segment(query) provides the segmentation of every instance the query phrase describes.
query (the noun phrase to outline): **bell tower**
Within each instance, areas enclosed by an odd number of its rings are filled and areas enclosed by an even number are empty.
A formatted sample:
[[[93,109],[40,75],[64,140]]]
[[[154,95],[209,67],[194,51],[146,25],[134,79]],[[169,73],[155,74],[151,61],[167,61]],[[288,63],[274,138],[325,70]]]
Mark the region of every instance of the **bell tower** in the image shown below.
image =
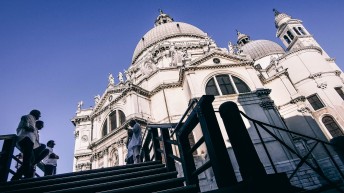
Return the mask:
[[[307,30],[303,25],[301,20],[295,19],[294,19],[290,16],[284,13],[281,13],[275,9],[273,9],[275,17],[275,26],[277,30],[276,36],[281,39],[282,43],[286,46],[287,50],[291,50],[300,48],[305,47],[311,47],[313,46],[318,47],[322,49],[321,47],[313,37]],[[324,50],[321,51],[327,55]]]

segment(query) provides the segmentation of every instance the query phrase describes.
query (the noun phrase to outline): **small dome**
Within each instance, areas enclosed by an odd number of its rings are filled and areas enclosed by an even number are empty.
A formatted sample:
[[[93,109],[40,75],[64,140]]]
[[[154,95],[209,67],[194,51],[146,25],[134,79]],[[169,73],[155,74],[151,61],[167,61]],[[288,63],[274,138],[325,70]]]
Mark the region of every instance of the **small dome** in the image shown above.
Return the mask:
[[[192,25],[186,23],[180,22],[167,22],[169,23],[164,23],[154,27],[154,28],[147,32],[138,43],[135,49],[132,59],[132,63],[136,62],[135,61],[139,56],[142,52],[152,45],[158,42],[172,37],[185,36],[197,37],[202,38],[206,38],[207,36],[208,35],[198,28]]]
[[[242,52],[251,56],[252,59],[257,60],[266,56],[274,54],[284,54],[285,52],[283,48],[278,44],[272,41],[266,40],[251,40],[251,41],[241,47]]]

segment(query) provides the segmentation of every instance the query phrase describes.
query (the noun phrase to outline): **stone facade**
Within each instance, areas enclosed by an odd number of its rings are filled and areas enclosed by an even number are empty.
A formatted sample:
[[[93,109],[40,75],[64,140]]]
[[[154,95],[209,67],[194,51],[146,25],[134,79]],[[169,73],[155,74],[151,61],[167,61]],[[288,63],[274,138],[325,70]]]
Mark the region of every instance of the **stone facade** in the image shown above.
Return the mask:
[[[139,42],[134,52],[131,65],[125,71],[118,74],[118,81],[115,81],[113,75],[109,73],[109,82],[103,94],[95,96],[95,104],[93,108],[83,110],[81,102],[72,122],[75,126],[75,134],[74,171],[99,168],[125,164],[124,160],[127,152],[125,145],[127,134],[125,128],[129,119],[135,118],[140,122],[145,133],[144,125],[150,123],[177,123],[186,109],[190,99],[198,98],[205,94],[212,94],[216,96],[213,105],[216,111],[224,101],[235,101],[241,110],[254,119],[327,141],[338,135],[343,135],[344,118],[343,77],[342,71],[320,46],[299,20],[275,10],[275,23],[277,30],[276,36],[281,39],[285,49],[276,43],[269,40],[251,40],[248,35],[238,32],[238,40],[236,45],[230,43],[228,48],[220,48],[206,33],[194,26],[181,22],[176,22],[168,15],[161,11],[155,22],[155,27],[146,33]],[[280,171],[289,172],[295,165],[295,158],[287,153],[281,145],[267,134],[263,132],[263,139],[268,147],[273,147],[274,161]],[[303,167],[292,182],[307,188],[314,188],[321,183],[318,178],[308,174],[307,169]],[[247,120],[246,125],[259,154],[263,148],[256,132]],[[274,131],[282,138],[284,142],[293,146],[298,151],[297,140],[288,135]],[[197,158],[199,163],[206,159],[206,148],[202,146],[197,151]],[[260,158],[267,171],[272,168],[265,153],[261,153]],[[227,135],[223,135],[230,157],[234,156]],[[202,136],[199,128],[193,131],[193,135],[196,141]],[[213,182],[211,171],[199,177]],[[313,156],[324,159],[322,151],[316,151]],[[225,133],[221,117],[217,115],[222,132]],[[213,189],[209,186],[202,182],[203,190]],[[238,173],[238,179],[241,179],[238,167],[234,164],[234,168]],[[217,186],[211,183],[211,187]]]

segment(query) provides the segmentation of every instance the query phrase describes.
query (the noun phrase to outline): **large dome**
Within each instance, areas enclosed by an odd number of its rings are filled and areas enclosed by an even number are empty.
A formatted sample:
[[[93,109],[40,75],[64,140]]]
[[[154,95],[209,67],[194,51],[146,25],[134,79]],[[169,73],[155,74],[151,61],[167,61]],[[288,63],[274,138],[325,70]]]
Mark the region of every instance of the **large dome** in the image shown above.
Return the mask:
[[[142,52],[152,45],[160,41],[173,37],[184,36],[195,37],[206,38],[207,36],[208,35],[198,28],[192,25],[186,23],[180,22],[168,22],[170,23],[166,23],[156,26],[145,34],[141,39],[137,45],[134,52],[132,59],[132,63],[134,63],[136,59],[140,56]]]
[[[266,40],[251,40],[251,41],[242,46],[241,48],[244,54],[246,54],[250,55],[252,59],[257,60],[266,56],[273,54],[284,54],[285,52],[283,48],[278,44],[272,41]]]

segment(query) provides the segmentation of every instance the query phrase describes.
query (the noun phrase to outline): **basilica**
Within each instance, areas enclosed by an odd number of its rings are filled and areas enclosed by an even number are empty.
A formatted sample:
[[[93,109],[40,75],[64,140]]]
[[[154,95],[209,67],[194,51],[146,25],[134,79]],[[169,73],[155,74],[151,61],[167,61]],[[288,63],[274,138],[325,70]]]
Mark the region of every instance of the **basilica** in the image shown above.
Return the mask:
[[[115,77],[109,73],[108,81],[103,94],[94,97],[95,105],[91,108],[83,108],[82,103],[79,104],[76,114],[72,119],[75,129],[74,171],[86,170],[120,165],[124,165],[127,152],[126,145],[127,132],[125,128],[130,120],[135,119],[141,124],[144,134],[146,125],[152,123],[177,123],[185,111],[191,99],[199,98],[203,95],[214,95],[216,99],[213,103],[214,109],[218,109],[221,104],[226,101],[235,101],[241,110],[251,117],[260,121],[287,128],[292,131],[327,141],[344,134],[344,77],[342,71],[335,62],[317,42],[312,35],[304,26],[301,20],[284,13],[274,10],[276,34],[284,46],[270,40],[254,40],[247,34],[237,31],[237,42],[229,43],[227,48],[218,47],[213,39],[208,36],[206,32],[190,24],[174,20],[171,16],[161,11],[155,20],[153,28],[140,37],[132,56],[132,62],[124,72],[120,72]],[[276,162],[285,168],[290,158],[273,140],[266,138],[276,150]],[[292,136],[282,136],[300,149],[307,148],[309,144]],[[199,139],[203,133],[195,130],[190,138]],[[207,154],[206,147],[197,151],[195,156]],[[232,146],[224,135],[224,137],[229,154]],[[221,130],[223,125],[219,118]]]

